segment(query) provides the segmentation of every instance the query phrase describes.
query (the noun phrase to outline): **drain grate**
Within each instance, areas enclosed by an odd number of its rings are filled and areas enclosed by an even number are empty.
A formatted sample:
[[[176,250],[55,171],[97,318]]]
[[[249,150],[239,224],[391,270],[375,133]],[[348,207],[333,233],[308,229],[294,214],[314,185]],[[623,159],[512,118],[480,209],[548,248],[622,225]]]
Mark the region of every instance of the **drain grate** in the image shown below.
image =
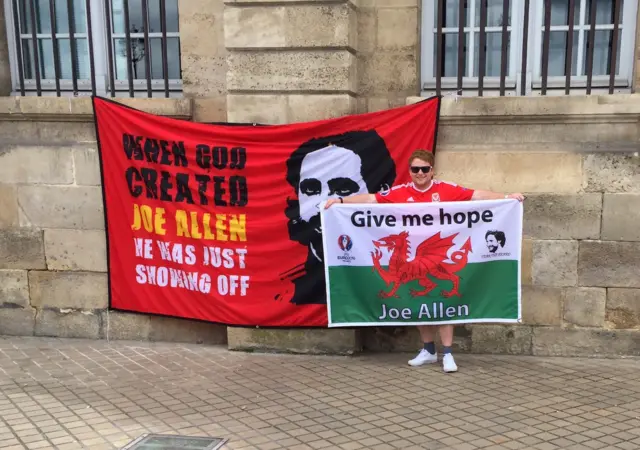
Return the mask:
[[[125,446],[120,450],[218,450],[226,441],[227,439],[206,437],[196,437],[172,435],[148,434],[140,437]]]

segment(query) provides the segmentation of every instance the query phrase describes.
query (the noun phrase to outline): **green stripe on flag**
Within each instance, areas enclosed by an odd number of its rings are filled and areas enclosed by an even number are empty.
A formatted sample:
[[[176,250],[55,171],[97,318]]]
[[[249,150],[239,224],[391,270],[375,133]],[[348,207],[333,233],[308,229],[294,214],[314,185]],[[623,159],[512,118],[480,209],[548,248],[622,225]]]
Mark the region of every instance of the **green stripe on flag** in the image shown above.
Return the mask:
[[[459,290],[461,297],[444,298],[441,294],[442,290],[449,291],[452,287],[452,282],[428,277],[439,285],[426,296],[411,297],[410,289],[420,290],[424,288],[415,280],[401,286],[397,292],[399,298],[379,298],[380,291],[389,292],[391,288],[387,287],[377,272],[370,267],[341,265],[329,267],[330,293],[330,319],[332,324],[357,325],[382,323],[449,322],[459,321],[466,322],[482,321],[511,322],[518,320],[518,273],[519,269],[517,260],[501,260],[481,263],[470,263],[457,273],[460,278]],[[383,314],[387,318],[379,319]]]

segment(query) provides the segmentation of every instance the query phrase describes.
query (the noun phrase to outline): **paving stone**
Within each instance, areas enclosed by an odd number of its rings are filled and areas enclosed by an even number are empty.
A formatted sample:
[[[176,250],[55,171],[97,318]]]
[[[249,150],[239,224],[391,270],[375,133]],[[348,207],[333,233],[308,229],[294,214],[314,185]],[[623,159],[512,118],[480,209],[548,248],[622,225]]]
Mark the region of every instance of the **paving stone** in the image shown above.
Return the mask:
[[[443,374],[440,363],[417,368],[406,365],[406,355],[395,353],[364,353],[356,357],[229,352],[225,345],[154,342],[137,342],[31,337],[0,338],[0,404],[2,445],[22,446],[13,438],[33,429],[33,448],[120,448],[145,433],[187,434],[229,439],[227,449],[312,448],[373,449],[377,448],[456,449],[495,448],[517,449],[590,448],[594,441],[602,448],[636,448],[640,440],[637,413],[640,402],[640,359],[457,354],[458,374]],[[472,326],[474,337],[478,328],[496,340],[502,335],[506,348],[532,337],[534,352],[557,349],[560,340],[554,327]],[[640,332],[610,332],[605,336],[577,330],[565,330],[573,333],[573,346],[593,349],[593,355],[610,356],[610,349],[624,344],[631,350]],[[31,414],[25,409],[36,405],[45,413]]]

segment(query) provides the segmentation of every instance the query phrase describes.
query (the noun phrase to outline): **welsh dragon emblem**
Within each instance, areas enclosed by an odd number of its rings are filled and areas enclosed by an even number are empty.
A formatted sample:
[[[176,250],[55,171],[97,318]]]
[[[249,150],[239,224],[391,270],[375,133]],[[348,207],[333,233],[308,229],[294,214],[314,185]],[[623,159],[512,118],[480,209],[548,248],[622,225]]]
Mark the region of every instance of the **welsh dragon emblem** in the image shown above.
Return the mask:
[[[410,289],[410,293],[413,297],[426,295],[438,285],[428,277],[429,275],[435,279],[452,281],[453,286],[450,291],[441,291],[441,295],[446,298],[454,296],[460,297],[459,288],[459,276],[455,274],[467,265],[468,253],[472,251],[470,238],[467,239],[460,249],[452,252],[449,258],[448,253],[455,245],[453,241],[457,234],[442,238],[439,232],[420,243],[417,248],[414,259],[409,262],[410,248],[407,230],[397,234],[390,235],[373,242],[375,249],[371,254],[373,261],[373,271],[378,273],[387,286],[391,286],[390,292],[380,291],[379,296],[384,298],[399,297],[396,293],[400,286],[417,279],[423,290]],[[391,254],[388,270],[383,269],[380,263],[382,256],[382,249],[387,249]]]

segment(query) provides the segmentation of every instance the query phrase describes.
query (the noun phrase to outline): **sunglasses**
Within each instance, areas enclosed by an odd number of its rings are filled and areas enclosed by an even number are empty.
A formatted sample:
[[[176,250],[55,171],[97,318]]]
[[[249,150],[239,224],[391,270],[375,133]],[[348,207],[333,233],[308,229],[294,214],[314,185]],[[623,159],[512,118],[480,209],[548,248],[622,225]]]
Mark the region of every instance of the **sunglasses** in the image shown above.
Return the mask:
[[[421,171],[425,174],[430,172],[432,168],[431,166],[411,166],[411,172],[415,174],[416,174],[420,171]]]

